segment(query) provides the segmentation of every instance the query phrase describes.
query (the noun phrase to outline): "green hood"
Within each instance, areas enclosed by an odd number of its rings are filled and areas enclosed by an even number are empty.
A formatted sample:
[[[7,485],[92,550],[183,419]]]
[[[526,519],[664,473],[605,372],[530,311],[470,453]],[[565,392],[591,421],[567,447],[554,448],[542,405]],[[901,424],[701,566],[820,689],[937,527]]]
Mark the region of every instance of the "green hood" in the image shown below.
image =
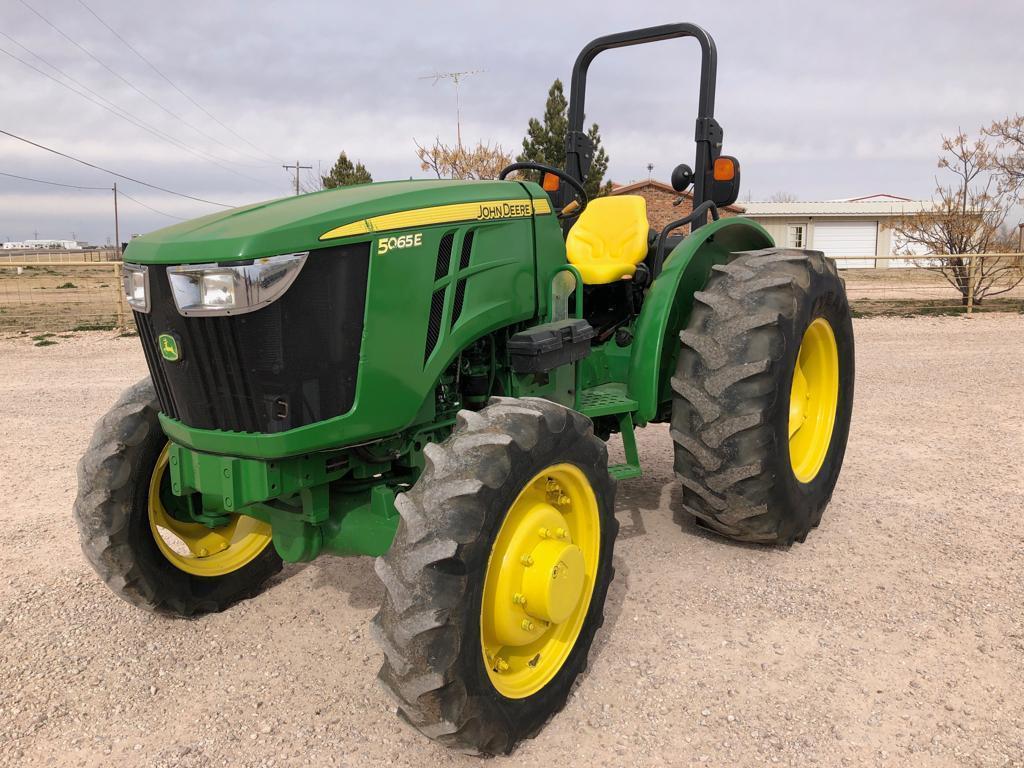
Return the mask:
[[[506,181],[411,180],[377,183],[340,188],[299,196],[292,196],[228,210],[161,229],[131,241],[123,257],[129,262],[170,264],[211,262],[258,258],[337,245],[338,240],[319,241],[324,233],[343,225],[386,214],[450,204],[522,199],[545,196],[537,185]]]

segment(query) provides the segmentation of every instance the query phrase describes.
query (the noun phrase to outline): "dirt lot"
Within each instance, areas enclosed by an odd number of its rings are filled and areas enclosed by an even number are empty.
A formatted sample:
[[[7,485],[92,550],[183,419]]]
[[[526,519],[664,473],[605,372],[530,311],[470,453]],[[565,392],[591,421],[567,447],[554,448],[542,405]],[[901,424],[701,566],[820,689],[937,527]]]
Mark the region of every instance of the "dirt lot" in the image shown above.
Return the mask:
[[[620,485],[618,511],[622,527],[606,625],[598,637],[590,669],[563,712],[510,759],[495,759],[486,765],[645,765],[1024,766],[1024,396],[1024,316],[990,315],[974,317],[857,320],[858,392],[846,467],[822,527],[790,551],[734,545],[672,518],[679,501],[665,428],[648,429],[640,445],[648,476]],[[287,569],[267,593],[217,616],[179,622],[144,614],[111,596],[83,561],[69,512],[75,492],[74,466],[95,422],[122,388],[145,373],[136,341],[93,332],[40,349],[26,338],[0,341],[0,764],[117,766],[474,765],[483,761],[447,753],[401,725],[375,679],[379,656],[367,630],[381,593],[369,559],[321,561]]]

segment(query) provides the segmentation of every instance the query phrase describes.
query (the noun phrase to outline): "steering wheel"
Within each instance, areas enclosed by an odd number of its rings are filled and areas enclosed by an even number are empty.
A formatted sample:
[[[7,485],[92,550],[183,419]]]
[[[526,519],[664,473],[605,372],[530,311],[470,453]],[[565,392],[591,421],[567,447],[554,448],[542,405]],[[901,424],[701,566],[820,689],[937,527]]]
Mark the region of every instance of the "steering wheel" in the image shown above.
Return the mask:
[[[576,198],[556,212],[557,219],[562,220],[579,216],[586,208],[589,201],[586,191],[580,182],[562,170],[536,162],[529,161],[513,163],[507,166],[499,173],[498,179],[503,180],[512,172],[520,170],[533,170],[551,174],[566,182],[573,192]]]

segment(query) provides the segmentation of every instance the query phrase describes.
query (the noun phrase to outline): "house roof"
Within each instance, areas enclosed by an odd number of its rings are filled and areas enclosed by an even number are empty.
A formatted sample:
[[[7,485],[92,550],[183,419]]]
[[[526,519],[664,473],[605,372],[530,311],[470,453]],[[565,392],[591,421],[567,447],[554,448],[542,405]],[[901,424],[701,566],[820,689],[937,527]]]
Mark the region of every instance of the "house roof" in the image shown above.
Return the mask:
[[[626,185],[617,184],[613,182],[613,188],[610,194],[613,195],[637,193],[646,188],[652,188],[673,195],[679,194],[669,185],[659,181],[651,179],[647,179]],[[725,209],[733,213],[744,213],[745,207],[733,204],[725,207]],[[688,191],[683,194],[684,197],[692,199],[692,192]]]
[[[923,212],[931,209],[932,201],[912,200],[890,196],[875,195],[868,198],[857,198],[845,200],[786,202],[744,202],[747,215],[753,217],[792,217],[831,216],[835,217],[850,216],[892,217]]]

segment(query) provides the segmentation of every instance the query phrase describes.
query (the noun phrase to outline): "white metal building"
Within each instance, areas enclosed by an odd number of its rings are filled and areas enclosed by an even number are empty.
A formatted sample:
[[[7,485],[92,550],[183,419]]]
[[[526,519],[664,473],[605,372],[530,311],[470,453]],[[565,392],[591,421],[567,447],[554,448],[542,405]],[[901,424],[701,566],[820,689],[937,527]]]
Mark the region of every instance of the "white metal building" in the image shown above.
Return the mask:
[[[52,239],[29,239],[31,240],[20,241],[4,242],[0,247],[6,250],[33,249],[52,249],[75,250],[81,250],[85,244],[79,241],[74,240]]]
[[[743,202],[747,216],[764,226],[780,246],[818,250],[835,259],[839,268],[889,267],[886,257],[893,253],[894,245],[890,226],[893,220],[904,214],[918,213],[930,207],[931,201],[918,201],[886,194],[880,194],[867,197],[826,201],[794,202]],[[871,259],[851,257],[876,257]]]

